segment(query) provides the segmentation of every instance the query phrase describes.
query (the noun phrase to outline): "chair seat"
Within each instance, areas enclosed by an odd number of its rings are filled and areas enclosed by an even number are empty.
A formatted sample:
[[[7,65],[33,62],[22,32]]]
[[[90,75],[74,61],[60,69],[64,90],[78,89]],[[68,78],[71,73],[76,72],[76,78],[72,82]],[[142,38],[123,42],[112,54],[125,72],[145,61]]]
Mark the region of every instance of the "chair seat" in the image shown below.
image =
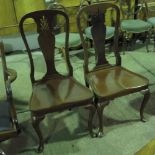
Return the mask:
[[[152,18],[148,18],[147,20],[154,28],[155,26],[155,17],[150,17]]]
[[[73,107],[78,106],[84,105],[92,102],[92,97],[93,95],[90,90],[82,85],[74,79],[70,77],[65,79],[63,78],[57,78],[49,80],[46,83],[42,84],[34,85],[33,90],[33,92],[30,104],[30,110],[37,113],[38,112],[42,111],[46,113],[49,112],[57,111],[62,110]]]
[[[80,45],[81,43],[80,35],[77,33],[69,33],[69,47],[76,47]],[[59,33],[61,34],[58,34],[54,37],[56,37],[55,46],[59,48],[61,48],[65,47],[65,35],[67,34],[63,33]]]
[[[87,79],[90,85],[94,91],[97,96],[103,98],[107,99],[112,98],[118,97],[124,95],[135,92],[139,90],[145,89],[148,85],[149,81],[145,78],[124,68],[122,67],[120,67],[116,66],[118,67],[111,67],[111,69],[108,69],[110,68],[95,71],[88,74]]]
[[[114,32],[115,28],[113,27],[111,27],[107,26],[106,29],[106,39],[109,39],[113,37],[114,36]],[[86,37],[90,39],[92,39],[91,29],[91,25],[90,27],[87,27],[84,32],[85,32]]]
[[[124,32],[125,31],[133,33],[139,33],[147,31],[151,28],[151,24],[149,24],[149,23],[142,20],[136,19],[137,20],[133,19],[129,19],[127,20],[123,20],[121,23],[121,28]]]
[[[0,131],[4,131],[8,130],[12,127],[12,123],[10,118],[11,118],[9,110],[9,103],[6,101],[1,101],[0,104]]]

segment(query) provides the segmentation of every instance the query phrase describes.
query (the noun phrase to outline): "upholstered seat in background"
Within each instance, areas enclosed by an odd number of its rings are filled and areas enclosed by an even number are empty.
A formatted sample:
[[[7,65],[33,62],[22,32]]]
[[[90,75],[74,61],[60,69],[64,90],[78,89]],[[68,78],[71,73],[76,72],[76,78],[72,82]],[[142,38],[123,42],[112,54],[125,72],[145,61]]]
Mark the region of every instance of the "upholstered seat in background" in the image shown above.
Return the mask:
[[[59,31],[58,34],[55,36],[56,40],[55,47],[59,49],[62,53],[64,53],[65,43],[65,33],[63,32],[64,30],[65,25],[63,25],[59,19],[55,19],[55,25],[58,29],[59,28],[60,33]],[[69,35],[69,48],[79,48],[79,47],[81,44],[81,42],[79,34],[75,32],[70,32]],[[55,10],[53,9],[64,11],[66,14],[67,12],[67,11],[65,7],[57,2],[52,2],[48,5],[47,9],[50,10]]]
[[[115,31],[114,27],[107,26],[106,29],[106,39],[109,39],[113,37],[114,35],[114,29]],[[91,27],[92,26],[88,27],[84,30],[84,32],[87,38],[91,39],[92,41],[93,38],[91,32]]]
[[[151,28],[151,24],[144,20],[139,18],[139,14],[141,13],[145,14],[145,10],[144,3],[140,5],[142,6],[137,7],[136,13],[133,7],[132,6],[132,1],[130,0],[125,0],[127,1],[120,0],[120,8],[122,15],[123,18],[120,25],[122,33],[123,33],[123,44],[124,48],[126,48],[128,44],[127,43],[129,40],[133,43],[134,43],[135,45],[136,41],[135,35],[132,39],[131,41],[130,39],[132,38],[130,38],[132,35],[133,34],[147,33],[145,35],[146,40],[145,38],[147,52],[149,51],[148,46],[150,35],[149,37],[149,32]],[[126,49],[122,49],[125,50],[122,52],[125,52]],[[143,12],[140,10],[144,10]],[[134,18],[135,16],[136,18],[136,19]]]

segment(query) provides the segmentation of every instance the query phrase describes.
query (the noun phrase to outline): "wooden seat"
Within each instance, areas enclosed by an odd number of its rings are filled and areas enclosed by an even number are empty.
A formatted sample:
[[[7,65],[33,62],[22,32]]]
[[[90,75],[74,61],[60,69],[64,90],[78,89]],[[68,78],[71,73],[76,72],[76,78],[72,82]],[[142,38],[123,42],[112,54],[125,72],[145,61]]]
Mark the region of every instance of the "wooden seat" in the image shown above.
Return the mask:
[[[38,135],[39,139],[39,143],[38,152],[42,152],[44,144],[42,134],[40,130],[39,125],[40,121],[45,117],[45,114],[53,112],[61,111],[63,110],[81,106],[88,105],[94,109],[93,100],[93,95],[91,91],[73,78],[73,70],[69,58],[68,46],[69,36],[69,20],[67,14],[62,11],[58,10],[41,10],[43,11],[38,11],[30,13],[22,17],[19,25],[20,31],[28,53],[30,61],[31,67],[31,71],[30,76],[33,88],[32,93],[31,99],[29,104],[32,117],[32,123],[35,130]],[[31,49],[29,48],[27,39],[23,28],[24,26],[24,21],[29,18],[32,18],[36,24],[38,35],[38,41],[46,63],[46,72],[44,76],[40,79],[35,79],[34,73],[35,71],[35,67],[33,62]],[[55,67],[54,57],[55,53],[55,42],[56,40],[54,32],[54,26],[53,21],[57,15],[61,16],[65,21],[65,48],[64,52],[65,65],[67,66],[68,72],[66,75],[63,75],[58,72]],[[90,124],[92,117],[90,117],[88,122],[90,133],[92,124]]]
[[[16,78],[17,76],[16,71],[12,69],[8,69],[6,63],[5,59],[4,46],[2,42],[0,42],[0,54],[1,56],[4,79],[5,86],[6,90],[6,99],[0,101],[0,142],[16,136],[19,132],[19,127],[15,108],[12,97],[11,84]],[[0,154],[6,154],[1,150],[0,150]]]
[[[72,107],[88,104],[90,101],[90,96],[92,96],[91,92],[84,86],[82,85],[77,81],[71,77],[66,78],[58,77],[45,81],[43,84],[35,85],[34,84],[32,98],[30,106],[30,110],[37,113],[44,110],[46,112],[45,113],[49,111],[53,112],[55,111],[62,110],[65,108],[74,108]],[[61,91],[64,90],[66,91]]]
[[[113,97],[117,97],[117,96],[129,94],[129,92],[135,92],[139,90],[147,88],[146,85],[147,87],[149,80],[139,75],[124,68],[120,66],[116,66],[114,67],[109,67],[103,70],[103,69],[96,70],[95,72],[91,72],[87,74],[87,79],[97,96],[102,97],[106,99],[108,99],[108,97],[112,98]]]
[[[101,4],[96,4],[89,6],[83,7],[79,12],[77,17],[77,21],[78,27],[83,45],[84,53],[84,67],[85,81],[87,86],[90,87],[94,94],[96,106],[99,118],[100,126],[98,136],[102,136],[103,132],[102,115],[104,107],[109,103],[109,101],[117,97],[120,97],[129,94],[134,93],[139,91],[144,93],[144,98],[140,110],[140,118],[143,122],[143,112],[145,105],[149,99],[150,93],[148,86],[149,82],[147,78],[144,77],[125,68],[121,67],[121,57],[119,51],[118,42],[119,36],[120,14],[119,8],[115,5],[110,3],[99,3]],[[114,47],[114,53],[116,60],[116,64],[110,64],[107,59],[105,53],[106,28],[105,21],[105,14],[107,9],[111,8],[116,12],[115,20],[115,24]],[[91,31],[93,37],[95,50],[96,60],[94,69],[89,69],[89,53],[88,55],[89,50],[87,48],[86,43],[83,36],[83,30],[81,24],[81,17],[84,13],[91,17],[92,28]]]

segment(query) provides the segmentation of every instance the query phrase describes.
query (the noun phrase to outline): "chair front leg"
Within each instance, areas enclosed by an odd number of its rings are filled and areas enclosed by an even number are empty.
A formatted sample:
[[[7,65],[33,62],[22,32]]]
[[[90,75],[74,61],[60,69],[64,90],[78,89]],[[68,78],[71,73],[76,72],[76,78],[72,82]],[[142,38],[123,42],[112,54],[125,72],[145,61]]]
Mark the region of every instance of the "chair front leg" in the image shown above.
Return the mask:
[[[87,108],[91,111],[89,113],[88,126],[89,132],[92,138],[97,137],[97,134],[93,132],[93,121],[94,115],[96,111],[96,108],[94,104],[92,104]]]
[[[143,122],[145,122],[143,113],[144,111],[145,105],[147,104],[150,97],[150,90],[148,89],[144,90],[141,92],[145,95],[144,96],[140,109],[140,120]]]
[[[43,137],[39,126],[40,122],[46,117],[44,116],[36,116],[32,114],[31,119],[32,119],[32,123],[33,127],[37,134],[39,139],[39,145],[37,151],[39,153],[41,153],[43,151],[44,147]]]
[[[105,107],[109,104],[109,101],[106,101],[106,104],[105,102],[103,103],[98,103],[96,104],[97,112],[99,120],[99,128],[98,135],[96,136],[101,137],[103,136],[103,111]]]

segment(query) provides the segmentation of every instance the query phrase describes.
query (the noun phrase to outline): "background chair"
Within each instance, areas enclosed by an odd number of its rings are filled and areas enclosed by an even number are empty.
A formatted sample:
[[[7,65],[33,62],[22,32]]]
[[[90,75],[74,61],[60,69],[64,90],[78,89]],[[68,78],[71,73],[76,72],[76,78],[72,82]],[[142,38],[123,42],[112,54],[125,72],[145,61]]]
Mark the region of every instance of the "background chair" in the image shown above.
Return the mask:
[[[146,18],[148,22],[152,25],[152,32],[154,40],[154,52],[155,50],[155,2],[152,0],[147,0],[146,2],[145,0],[145,5],[147,9],[147,14]]]
[[[0,42],[0,53],[2,62],[3,70],[4,80],[6,91],[6,99],[2,101],[1,99],[0,104],[0,142],[16,136],[19,132],[19,127],[17,118],[16,113],[15,107],[13,103],[11,87],[11,82],[12,82],[16,79],[17,75],[15,71],[11,69],[8,69],[6,63],[5,59],[4,46],[2,42]],[[6,154],[1,150],[0,150],[0,154]]]
[[[55,25],[56,23],[55,27],[56,33],[57,33],[55,37],[56,39],[55,43],[55,47],[59,49],[62,53],[64,53],[65,47],[65,32],[63,32],[63,27],[65,27],[65,26],[62,19],[58,18],[56,19],[55,20]],[[74,32],[75,33],[71,32],[69,34],[69,48],[73,48],[71,49],[75,48],[73,49],[80,47],[81,43],[80,37],[79,34]],[[67,13],[67,11],[65,7],[57,2],[52,2],[54,3],[50,3],[47,8],[48,10],[55,9],[63,11],[66,13]]]
[[[118,41],[119,37],[120,14],[119,8],[115,5],[110,3],[99,3],[101,4],[96,4],[84,7],[80,10],[77,16],[77,22],[79,31],[81,38],[84,51],[84,67],[85,81],[87,86],[90,87],[94,94],[95,99],[94,100],[96,104],[100,124],[99,125],[99,131],[98,135],[102,137],[103,131],[102,116],[104,107],[109,103],[109,101],[115,98],[127,95],[132,93],[139,92],[144,92],[144,98],[140,110],[140,120],[143,121],[143,111],[146,104],[150,96],[150,92],[148,86],[149,82],[147,78],[128,70],[121,66],[121,59],[119,51]],[[106,58],[105,51],[106,30],[105,19],[106,10],[112,7],[116,14],[115,19],[115,24],[114,47],[114,52],[116,60],[116,64],[110,64]],[[88,50],[86,46],[86,41],[84,40],[82,27],[81,24],[81,20],[82,14],[86,14],[91,17],[91,21],[92,25],[91,31],[93,38],[95,52],[97,56],[94,69],[90,69],[89,63]]]
[[[108,40],[112,38],[113,38],[114,34],[114,27],[112,26],[113,22],[112,24],[112,15],[113,11],[111,10],[110,10],[107,12],[111,14],[110,18],[111,17],[110,21],[109,19],[110,24],[109,22],[110,25],[108,26],[106,26],[106,40]],[[93,38],[91,32],[91,27],[92,27],[91,25],[90,18],[86,16],[85,20],[87,23],[88,24],[84,24],[88,26],[84,29],[84,33],[86,37],[86,38],[92,41],[93,41]],[[81,0],[80,8],[84,7],[82,6],[91,5],[97,3],[102,3],[98,0],[95,1],[95,2],[91,0],[83,0],[82,2]],[[112,46],[110,43],[110,47]],[[105,2],[108,0],[103,1]]]
[[[140,6],[137,6],[139,7],[133,5],[132,7],[132,1],[130,0],[125,0],[127,1],[121,0],[120,1],[120,9],[122,14],[122,18],[123,18],[121,22],[121,29],[123,33],[123,47],[127,47],[127,42],[128,42],[130,38],[132,38],[132,42],[131,40],[132,45],[135,44],[136,40],[136,36],[137,34],[146,33],[145,37],[147,38],[145,39],[147,52],[149,51],[148,47],[149,37],[149,32],[151,28],[151,25],[147,22],[139,18],[140,13],[144,13],[145,15],[145,11],[146,11],[144,6],[144,2],[143,0]],[[131,37],[131,34],[135,34],[134,37]],[[137,7],[137,10],[135,12],[135,7]],[[136,20],[135,18],[136,16]]]
[[[69,58],[68,46],[69,36],[69,20],[67,14],[62,11],[58,10],[45,10],[41,11],[38,11],[27,14],[23,16],[20,22],[19,26],[21,34],[27,50],[30,61],[31,69],[30,77],[31,79],[33,89],[31,99],[29,105],[32,117],[32,124],[39,138],[39,144],[38,151],[42,153],[44,144],[42,134],[39,127],[40,122],[44,119],[45,115],[52,112],[56,112],[81,106],[89,105],[94,109],[92,102],[92,98],[93,96],[90,90],[81,84],[72,77],[73,71]],[[30,47],[29,49],[28,41],[25,35],[24,28],[24,20],[31,18],[35,21],[37,27],[38,37],[38,42],[44,58],[45,60],[47,70],[44,76],[40,79],[36,80],[35,77],[35,67],[33,61],[32,53]],[[55,26],[53,21],[58,15],[65,19],[65,44],[64,57],[68,71],[67,75],[63,75],[58,72],[55,67],[54,57],[55,45],[55,35],[53,31]],[[90,128],[91,126],[90,124],[92,117],[90,116],[88,124]],[[91,128],[90,129],[91,132]]]

